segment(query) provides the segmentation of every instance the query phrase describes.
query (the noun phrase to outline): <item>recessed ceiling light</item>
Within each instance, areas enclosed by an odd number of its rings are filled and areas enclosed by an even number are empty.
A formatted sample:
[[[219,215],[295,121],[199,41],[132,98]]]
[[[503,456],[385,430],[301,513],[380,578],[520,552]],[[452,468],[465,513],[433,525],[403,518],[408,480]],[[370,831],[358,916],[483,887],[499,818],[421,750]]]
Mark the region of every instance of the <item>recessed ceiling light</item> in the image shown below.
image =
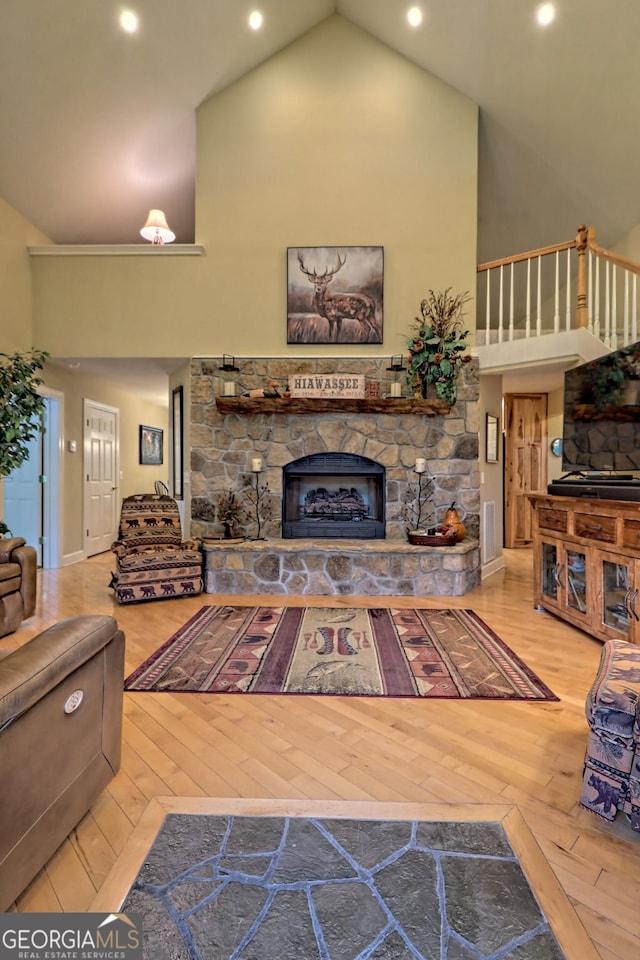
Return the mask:
[[[422,11],[419,7],[415,6],[409,9],[407,13],[407,19],[409,23],[412,27],[418,27],[422,23],[423,17]]]
[[[550,2],[546,2],[539,5],[536,11],[536,16],[538,23],[542,26],[546,26],[553,22],[556,14],[555,5]]]
[[[250,15],[248,20],[250,28],[257,31],[262,27],[263,23],[263,14],[258,10],[253,10]]]
[[[123,10],[120,15],[120,25],[125,32],[134,33],[137,31],[139,24],[139,19],[136,13],[130,10]]]

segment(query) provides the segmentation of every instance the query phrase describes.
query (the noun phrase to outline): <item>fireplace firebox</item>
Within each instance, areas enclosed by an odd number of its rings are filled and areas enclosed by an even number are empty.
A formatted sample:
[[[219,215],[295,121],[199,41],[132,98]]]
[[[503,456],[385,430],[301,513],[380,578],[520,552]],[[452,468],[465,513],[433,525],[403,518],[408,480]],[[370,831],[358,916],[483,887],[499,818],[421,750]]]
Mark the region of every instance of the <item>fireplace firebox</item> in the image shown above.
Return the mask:
[[[328,538],[383,539],[385,535],[385,468],[371,459],[357,455],[342,453],[326,453],[307,456],[287,464],[283,469],[283,499],[282,538]]]

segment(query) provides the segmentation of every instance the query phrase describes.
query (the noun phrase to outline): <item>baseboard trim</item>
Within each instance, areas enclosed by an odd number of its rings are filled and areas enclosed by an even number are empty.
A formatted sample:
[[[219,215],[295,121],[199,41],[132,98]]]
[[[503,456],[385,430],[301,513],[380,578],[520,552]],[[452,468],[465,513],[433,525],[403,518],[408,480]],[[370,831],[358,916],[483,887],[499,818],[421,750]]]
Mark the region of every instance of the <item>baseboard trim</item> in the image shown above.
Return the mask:
[[[63,567],[77,563],[82,561],[86,559],[84,551],[77,551],[70,554],[65,554],[63,558]]]
[[[481,581],[501,570],[504,569],[505,565],[504,557],[502,555],[481,566]]]

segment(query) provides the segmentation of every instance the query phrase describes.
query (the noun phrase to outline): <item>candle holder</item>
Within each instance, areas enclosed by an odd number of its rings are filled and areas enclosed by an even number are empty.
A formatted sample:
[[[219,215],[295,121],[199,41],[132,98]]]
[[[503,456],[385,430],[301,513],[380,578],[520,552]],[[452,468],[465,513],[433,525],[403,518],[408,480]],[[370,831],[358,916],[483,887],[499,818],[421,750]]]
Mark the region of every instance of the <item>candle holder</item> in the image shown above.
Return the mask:
[[[403,354],[399,355],[395,355],[391,356],[390,361],[390,365],[386,370],[395,371],[401,371],[405,369],[403,361]]]
[[[257,528],[256,536],[249,539],[258,540],[266,539],[261,535],[264,522],[271,518],[270,492],[268,482],[260,483],[260,475],[263,470],[263,462],[261,457],[254,457],[251,461],[251,474],[245,478],[247,498],[251,506],[251,511],[255,520]]]
[[[235,357],[232,355],[226,355],[222,354],[222,362],[218,369],[225,371],[234,371],[239,372],[239,368],[235,364]]]
[[[407,531],[410,541],[412,534],[427,534],[425,526],[428,519],[433,517],[433,509],[431,502],[434,490],[434,481],[426,472],[426,461],[418,457],[414,469],[417,479],[415,486],[409,486],[405,499],[403,511],[403,517],[407,523]]]

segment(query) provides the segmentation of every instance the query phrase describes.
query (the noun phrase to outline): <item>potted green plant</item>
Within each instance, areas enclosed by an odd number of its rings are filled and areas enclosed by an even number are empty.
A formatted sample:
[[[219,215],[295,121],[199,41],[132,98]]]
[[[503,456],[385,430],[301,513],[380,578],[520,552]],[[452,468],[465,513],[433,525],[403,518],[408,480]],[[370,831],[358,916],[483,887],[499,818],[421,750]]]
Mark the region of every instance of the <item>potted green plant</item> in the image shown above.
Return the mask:
[[[49,354],[45,352],[32,349],[24,353],[0,354],[0,478],[8,476],[28,459],[30,453],[28,444],[38,433],[44,431],[44,420],[45,400],[37,390],[43,381],[39,375]],[[11,533],[5,522],[0,519],[0,537]]]
[[[224,530],[224,538],[228,539],[237,537],[237,525],[241,519],[243,511],[242,506],[234,493],[229,491],[225,491],[219,496],[217,504],[217,513],[219,522],[223,524]]]
[[[471,360],[470,356],[466,354],[469,331],[463,328],[464,306],[471,298],[469,293],[454,294],[448,288],[440,293],[430,289],[427,297],[421,301],[419,317],[414,318],[413,332],[406,341],[408,352],[408,368],[407,383],[414,388],[415,397],[426,397],[428,385],[434,384],[436,396],[452,406],[456,403],[458,377],[461,365]]]

